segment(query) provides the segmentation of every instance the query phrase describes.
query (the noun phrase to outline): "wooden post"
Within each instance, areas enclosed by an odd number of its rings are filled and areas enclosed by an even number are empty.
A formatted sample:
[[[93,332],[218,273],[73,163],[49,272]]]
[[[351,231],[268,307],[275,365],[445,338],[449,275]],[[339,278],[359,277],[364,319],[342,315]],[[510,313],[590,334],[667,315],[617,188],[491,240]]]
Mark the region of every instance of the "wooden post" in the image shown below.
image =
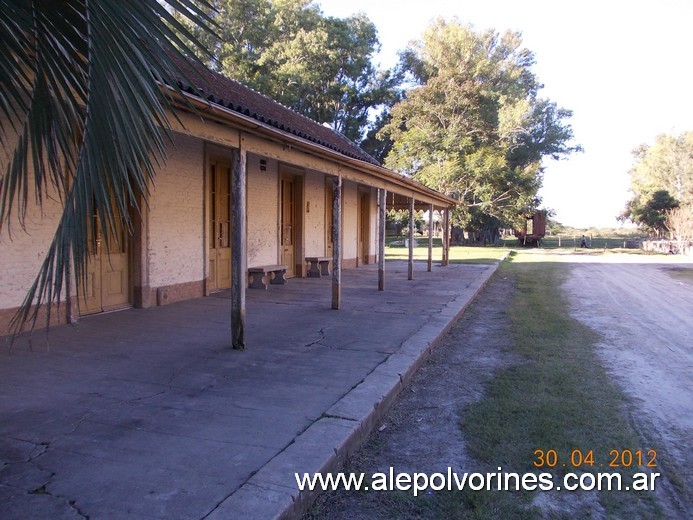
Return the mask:
[[[450,211],[448,208],[446,219],[446,234],[447,238],[446,253],[446,265],[449,265],[450,259],[451,236],[451,228],[452,228],[450,216]]]
[[[379,218],[378,241],[378,291],[384,291],[385,273],[385,265],[384,258],[385,254],[386,208],[386,189],[380,188],[378,193],[379,197],[378,204],[379,204],[378,211]]]
[[[441,226],[442,230],[441,238],[442,240],[442,251],[441,264],[442,266],[446,265],[446,257],[447,251],[446,253],[447,243],[447,230],[446,226],[447,210],[443,210]]]
[[[246,316],[246,280],[247,266],[246,215],[246,152],[234,149],[232,159],[231,189],[232,207],[231,235],[232,239],[231,274],[232,279],[231,290],[231,324],[232,348],[238,350],[245,350],[245,339],[244,335]]]
[[[409,218],[409,242],[408,265],[408,280],[413,280],[413,264],[414,242],[414,217],[415,219],[414,210],[414,196],[410,197]]]
[[[342,205],[342,180],[341,175],[333,180],[334,189],[333,202],[333,227],[332,231],[333,245],[333,261],[332,284],[332,309],[339,310],[341,303],[341,251]]]
[[[433,213],[434,209],[433,204],[429,204],[429,221],[428,244],[428,264],[427,268],[428,272],[432,272],[432,261],[433,239],[433,224],[434,226]]]
[[[443,239],[443,246],[442,265],[446,267],[449,263],[449,249],[450,245],[449,222],[449,208],[445,208],[444,212]]]

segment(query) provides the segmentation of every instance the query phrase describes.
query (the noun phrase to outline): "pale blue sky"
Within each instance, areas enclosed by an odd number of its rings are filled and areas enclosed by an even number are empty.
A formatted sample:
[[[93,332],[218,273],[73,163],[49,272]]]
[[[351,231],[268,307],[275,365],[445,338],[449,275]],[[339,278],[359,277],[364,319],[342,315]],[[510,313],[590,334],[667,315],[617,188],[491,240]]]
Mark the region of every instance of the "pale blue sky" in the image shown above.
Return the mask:
[[[325,15],[344,17],[360,11],[365,12],[378,29],[383,49],[379,58],[383,66],[391,66],[396,60],[396,53],[419,36],[433,18],[456,18],[479,29],[514,30],[522,33],[525,46],[535,53],[537,63],[534,70],[545,87],[540,93],[574,112],[572,123],[576,140],[586,151],[559,162],[548,161],[542,192],[545,206],[555,209],[560,223],[576,226],[616,226],[615,216],[622,210],[628,195],[628,171],[633,163],[631,150],[642,143],[653,143],[656,135],[693,130],[693,0],[580,0],[318,0]]]

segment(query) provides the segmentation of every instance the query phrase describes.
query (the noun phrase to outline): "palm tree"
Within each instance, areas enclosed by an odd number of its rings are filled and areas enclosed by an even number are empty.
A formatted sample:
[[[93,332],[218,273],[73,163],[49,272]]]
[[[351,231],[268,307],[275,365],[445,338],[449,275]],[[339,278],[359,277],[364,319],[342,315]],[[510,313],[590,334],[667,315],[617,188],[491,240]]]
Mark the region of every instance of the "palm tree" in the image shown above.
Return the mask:
[[[186,77],[176,66],[175,56],[194,56],[194,49],[205,49],[176,18],[174,12],[209,31],[212,22],[203,9],[211,9],[206,0],[0,0],[0,136],[4,151],[0,173],[0,231],[14,219],[22,226],[34,193],[38,203],[57,192],[63,210],[42,266],[13,322],[15,334],[29,322],[34,327],[41,304],[46,304],[49,326],[51,304],[70,292],[71,265],[77,280],[84,284],[90,218],[97,218],[103,228],[113,230],[121,224],[131,229],[134,217],[128,207],[145,199],[157,165],[165,159],[165,143],[170,136],[171,96],[182,95],[175,80]],[[118,223],[114,215],[122,215]]]

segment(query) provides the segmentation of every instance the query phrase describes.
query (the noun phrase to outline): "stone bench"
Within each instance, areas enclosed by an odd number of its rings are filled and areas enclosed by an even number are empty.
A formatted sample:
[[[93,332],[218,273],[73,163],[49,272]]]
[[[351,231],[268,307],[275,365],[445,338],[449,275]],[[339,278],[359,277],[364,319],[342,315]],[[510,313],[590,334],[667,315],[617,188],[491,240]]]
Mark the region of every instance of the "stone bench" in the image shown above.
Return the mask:
[[[288,266],[284,265],[266,265],[262,266],[248,267],[249,281],[249,288],[263,289],[267,290],[267,285],[264,281],[265,276],[268,276],[269,283],[274,284],[285,284],[287,280],[286,280],[285,276]]]
[[[330,276],[329,264],[333,257],[305,257],[306,262],[310,263],[310,267],[307,274],[308,277],[313,277]]]

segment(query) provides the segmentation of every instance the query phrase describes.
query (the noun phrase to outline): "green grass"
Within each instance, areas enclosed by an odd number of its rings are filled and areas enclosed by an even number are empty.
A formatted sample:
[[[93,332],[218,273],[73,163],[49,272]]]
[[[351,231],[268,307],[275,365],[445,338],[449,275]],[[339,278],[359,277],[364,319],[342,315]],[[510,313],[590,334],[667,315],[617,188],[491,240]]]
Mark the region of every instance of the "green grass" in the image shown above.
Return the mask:
[[[573,450],[594,453],[595,466],[578,469],[591,472],[609,471],[608,465],[610,449],[646,449],[625,417],[624,410],[629,404],[625,396],[613,383],[597,357],[594,345],[599,338],[593,331],[569,316],[567,304],[558,288],[565,274],[565,267],[552,262],[538,262],[535,254],[530,262],[523,262],[523,253],[519,254],[500,268],[499,275],[511,277],[515,285],[514,296],[508,312],[511,331],[512,351],[521,361],[497,374],[483,399],[462,410],[460,420],[471,455],[493,470],[500,466],[506,471],[555,473],[554,483],[568,471],[574,471],[569,462]],[[651,518],[660,514],[651,496],[644,492],[591,492],[597,497],[609,516],[628,518]],[[556,450],[559,456],[559,465],[553,468],[535,468],[533,452],[537,450]],[[529,504],[529,495],[525,494],[517,504],[518,514]],[[639,469],[623,471],[625,481]]]
[[[481,264],[490,264],[497,263],[502,257],[508,253],[509,249],[505,247],[478,247],[454,246],[450,248],[450,263]],[[386,241],[385,254],[386,261],[399,261],[408,260],[408,246],[405,246],[404,238],[396,237],[389,237]],[[414,261],[426,261],[428,257],[428,238],[417,238],[414,250]],[[442,242],[440,238],[434,238],[433,243],[432,255],[433,261],[439,263],[442,259]]]

